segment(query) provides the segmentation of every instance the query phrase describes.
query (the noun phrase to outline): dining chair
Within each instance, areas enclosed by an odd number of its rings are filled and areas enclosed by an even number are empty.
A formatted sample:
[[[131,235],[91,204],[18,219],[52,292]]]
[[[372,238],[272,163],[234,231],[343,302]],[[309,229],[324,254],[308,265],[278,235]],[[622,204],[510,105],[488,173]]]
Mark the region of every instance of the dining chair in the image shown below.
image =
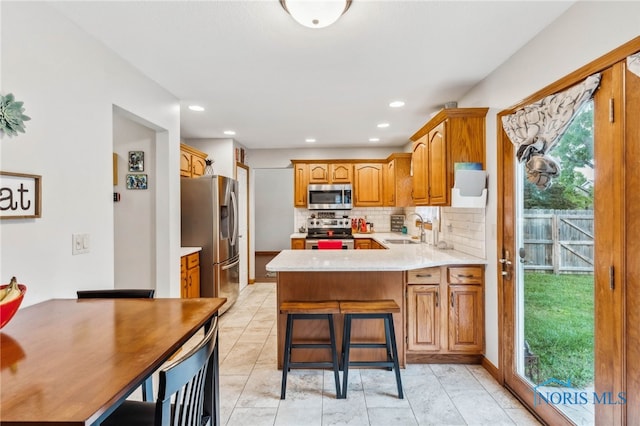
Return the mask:
[[[101,424],[105,426],[124,426],[143,425],[166,426],[197,426],[212,425],[215,413],[210,412],[213,408],[213,393],[206,390],[208,367],[217,343],[218,326],[216,317],[214,322],[203,339],[197,345],[182,356],[159,370],[159,388],[156,403],[149,402],[126,400],[110,415]]]
[[[155,293],[155,289],[102,289],[98,290],[80,290],[76,291],[78,299],[105,298],[153,298]],[[148,377],[144,382],[142,386],[142,399],[145,401],[150,401],[152,397],[153,391],[152,378]]]

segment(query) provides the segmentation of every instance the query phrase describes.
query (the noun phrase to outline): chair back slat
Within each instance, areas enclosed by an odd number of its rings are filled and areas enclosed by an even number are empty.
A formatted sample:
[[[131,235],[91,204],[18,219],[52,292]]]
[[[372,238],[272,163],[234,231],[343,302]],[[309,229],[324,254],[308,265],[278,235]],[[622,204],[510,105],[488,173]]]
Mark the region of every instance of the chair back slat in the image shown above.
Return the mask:
[[[170,419],[170,421],[163,421],[158,425],[183,426],[201,426],[211,421],[208,417],[211,413],[205,413],[204,406],[211,406],[211,401],[205,401],[205,388],[208,364],[217,343],[217,317],[203,340],[196,346],[164,368],[159,371],[159,387],[156,413],[160,412],[163,419]],[[159,417],[156,417],[156,424],[158,424]],[[175,396],[172,407],[172,396]]]

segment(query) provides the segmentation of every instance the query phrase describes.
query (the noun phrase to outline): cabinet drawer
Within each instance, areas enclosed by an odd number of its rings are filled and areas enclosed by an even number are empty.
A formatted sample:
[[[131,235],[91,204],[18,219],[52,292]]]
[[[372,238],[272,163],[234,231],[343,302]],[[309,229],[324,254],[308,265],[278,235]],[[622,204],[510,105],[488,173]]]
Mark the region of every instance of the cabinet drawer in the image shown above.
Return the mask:
[[[432,268],[426,268],[408,271],[408,284],[438,284],[440,281],[440,268],[436,267]]]
[[[188,257],[185,256],[181,257],[181,272],[182,274],[186,273],[187,265],[187,258]]]
[[[187,268],[190,269],[199,266],[199,253],[196,252],[187,256]]]
[[[477,266],[470,266],[466,267],[448,267],[448,282],[452,284],[483,284],[483,276],[484,268]]]

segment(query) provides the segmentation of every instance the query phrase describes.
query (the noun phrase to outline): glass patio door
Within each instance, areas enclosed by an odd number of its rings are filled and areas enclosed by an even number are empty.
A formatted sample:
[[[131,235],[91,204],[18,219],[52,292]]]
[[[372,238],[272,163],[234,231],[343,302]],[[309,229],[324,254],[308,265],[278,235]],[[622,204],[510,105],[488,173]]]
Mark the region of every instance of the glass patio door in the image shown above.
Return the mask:
[[[629,376],[624,374],[633,368],[634,347],[624,346],[631,336],[625,330],[638,325],[628,323],[627,299],[634,294],[628,292],[635,277],[626,272],[625,259],[629,238],[629,211],[633,211],[625,185],[634,185],[638,170],[625,159],[625,153],[631,151],[638,138],[636,117],[640,106],[640,79],[627,70],[623,59],[630,53],[623,49],[619,62],[607,62],[601,68],[601,80],[592,100],[579,111],[563,138],[549,153],[560,164],[562,172],[545,192],[528,186],[522,165],[515,159],[515,148],[504,132],[500,134],[499,166],[500,176],[499,212],[502,277],[500,281],[501,372],[506,386],[548,424],[625,424],[633,418],[628,415],[637,412],[635,390],[628,388]]]
[[[576,424],[585,425],[594,424],[593,398],[594,382],[594,226],[593,204],[595,165],[593,150],[593,100],[582,107],[556,146],[548,153],[559,164],[561,172],[549,188],[541,190],[527,180],[523,164],[517,165],[515,186],[516,218],[515,234],[517,251],[514,257],[516,312],[515,358],[517,375],[532,388],[534,406],[546,405],[560,412]]]

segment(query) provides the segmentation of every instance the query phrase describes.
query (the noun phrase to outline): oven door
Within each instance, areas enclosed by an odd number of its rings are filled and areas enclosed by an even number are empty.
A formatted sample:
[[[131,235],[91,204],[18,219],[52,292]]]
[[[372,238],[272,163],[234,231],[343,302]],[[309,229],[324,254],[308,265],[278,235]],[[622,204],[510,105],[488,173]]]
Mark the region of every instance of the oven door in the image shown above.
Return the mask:
[[[307,239],[305,244],[305,248],[313,250],[330,249],[336,249],[349,250],[354,248],[354,241],[352,240],[327,239],[323,240],[317,239]]]

